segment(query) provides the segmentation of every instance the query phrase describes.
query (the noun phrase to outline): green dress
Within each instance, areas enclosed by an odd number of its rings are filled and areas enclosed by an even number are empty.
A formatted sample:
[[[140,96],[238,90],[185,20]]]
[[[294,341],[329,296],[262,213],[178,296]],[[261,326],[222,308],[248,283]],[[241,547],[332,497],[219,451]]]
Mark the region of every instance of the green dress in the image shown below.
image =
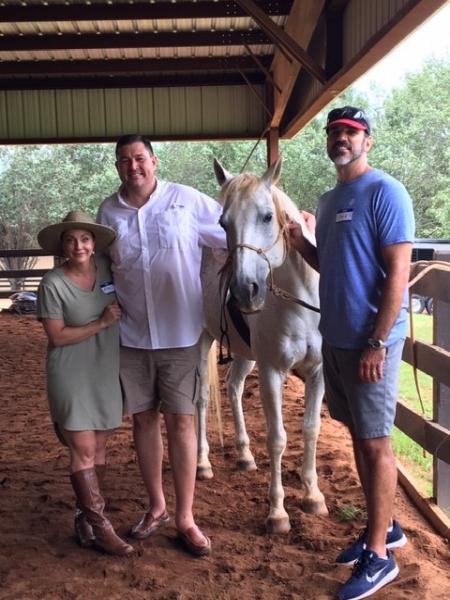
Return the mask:
[[[47,364],[47,389],[50,412],[53,421],[68,430],[106,430],[118,427],[122,419],[122,398],[119,377],[119,332],[117,322],[79,343],[56,347],[48,347]],[[81,326],[99,318],[106,306],[116,300],[108,261],[103,257],[96,257],[97,275],[93,291],[83,290],[66,277],[60,268],[55,268],[44,275],[39,288],[37,312],[38,319],[62,319],[67,326]]]

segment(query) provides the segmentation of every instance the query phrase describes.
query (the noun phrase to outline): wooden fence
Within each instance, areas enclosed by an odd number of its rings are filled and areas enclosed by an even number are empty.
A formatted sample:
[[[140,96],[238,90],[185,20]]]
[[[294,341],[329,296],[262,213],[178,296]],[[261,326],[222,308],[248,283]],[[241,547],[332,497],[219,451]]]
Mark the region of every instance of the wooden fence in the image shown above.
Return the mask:
[[[21,291],[32,291],[36,292],[41,278],[49,269],[34,269],[12,270],[4,270],[0,269],[0,299],[9,298],[16,290],[11,289],[10,280],[14,279],[18,279],[22,280]],[[25,250],[0,250],[0,258],[21,257],[35,257],[48,256],[48,253],[40,249],[29,249]]]
[[[450,540],[450,261],[450,253],[435,252],[433,261],[422,261],[411,264],[411,281],[421,276],[410,288],[410,292],[433,298],[433,344],[427,344],[411,337],[407,338],[402,359],[433,378],[433,414],[431,420],[418,414],[399,402],[395,422],[396,426],[421,447],[433,456],[433,498],[429,499],[422,497],[411,479],[400,465],[399,470],[399,479],[413,501],[432,522],[442,535]]]
[[[402,359],[433,378],[433,416],[431,420],[418,414],[399,402],[395,422],[396,426],[410,438],[433,456],[433,499],[423,497],[406,471],[399,464],[399,480],[413,501],[443,536],[450,540],[450,356],[450,265],[439,265],[433,261],[412,262],[411,277],[432,266],[430,270],[410,288],[410,292],[434,298],[433,317],[433,341],[431,345],[411,338],[407,338]],[[0,270],[0,281],[15,278],[25,278],[27,289],[37,290],[39,280],[48,269],[33,269],[31,270]],[[43,250],[15,250],[13,251],[0,251],[0,256],[47,256]],[[450,261],[450,253],[435,253],[435,260]],[[0,290],[0,298],[8,297],[13,291]]]

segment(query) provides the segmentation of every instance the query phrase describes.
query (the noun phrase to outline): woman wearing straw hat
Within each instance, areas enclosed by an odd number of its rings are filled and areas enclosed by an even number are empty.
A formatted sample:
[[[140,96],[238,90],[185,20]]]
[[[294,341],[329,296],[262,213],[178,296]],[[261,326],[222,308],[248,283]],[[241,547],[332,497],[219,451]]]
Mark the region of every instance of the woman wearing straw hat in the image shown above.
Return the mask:
[[[107,259],[101,256],[94,256],[94,251],[106,248],[116,238],[113,228],[97,224],[83,211],[72,211],[60,222],[46,227],[37,234],[40,246],[51,255],[65,257],[65,262],[47,273],[41,281],[38,297],[38,317],[42,322],[48,338],[47,387],[50,411],[56,431],[69,448],[70,454],[71,481],[76,497],[75,531],[81,546],[94,546],[110,554],[124,556],[133,553],[133,548],[119,537],[104,514],[104,502],[99,487],[104,475],[107,436],[122,423],[122,400],[119,379],[119,341],[118,322],[121,312],[117,302]]]

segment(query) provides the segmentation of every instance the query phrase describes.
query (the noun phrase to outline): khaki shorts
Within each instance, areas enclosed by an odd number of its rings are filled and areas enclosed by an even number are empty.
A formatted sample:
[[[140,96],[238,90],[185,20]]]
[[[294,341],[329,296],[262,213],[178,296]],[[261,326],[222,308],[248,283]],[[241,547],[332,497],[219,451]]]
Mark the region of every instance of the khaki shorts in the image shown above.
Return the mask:
[[[158,410],[163,413],[194,415],[199,388],[199,373],[198,369],[200,352],[200,344],[185,348],[174,348],[154,350],[139,349],[120,347],[120,377],[124,398],[124,414],[130,415],[148,410]]]

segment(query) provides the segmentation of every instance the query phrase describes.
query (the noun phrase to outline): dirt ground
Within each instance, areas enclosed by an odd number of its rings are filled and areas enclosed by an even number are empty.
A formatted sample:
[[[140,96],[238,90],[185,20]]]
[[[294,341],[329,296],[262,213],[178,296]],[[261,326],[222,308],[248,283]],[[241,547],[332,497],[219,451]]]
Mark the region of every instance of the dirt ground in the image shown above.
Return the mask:
[[[216,472],[213,481],[197,483],[196,519],[212,539],[213,555],[207,558],[197,559],[185,554],[176,541],[173,527],[165,528],[152,538],[135,544],[138,553],[132,559],[121,559],[79,548],[73,539],[72,522],[74,501],[67,470],[68,454],[54,436],[47,411],[45,391],[45,338],[33,316],[19,317],[2,312],[0,316],[1,401],[0,408],[0,599],[29,600],[166,599],[248,600],[259,599],[325,600],[333,597],[339,585],[348,575],[348,568],[334,564],[335,555],[361,527],[362,521],[342,521],[342,507],[362,507],[362,497],[353,466],[349,440],[344,430],[330,420],[324,406],[321,437],[318,446],[318,470],[321,489],[325,494],[330,512],[328,518],[303,514],[298,506],[302,491],[297,468],[303,452],[300,432],[302,383],[292,377],[285,385],[285,423],[288,434],[288,445],[283,462],[286,503],[293,529],[285,536],[268,536],[264,524],[267,511],[268,460],[265,448],[264,421],[258,398],[257,379],[251,376],[246,389],[245,404],[248,426],[259,470],[255,473],[243,474],[236,471],[231,414],[227,403],[223,402],[224,450],[220,446],[217,433],[211,435],[212,461]],[[402,571],[394,582],[375,596],[378,600],[436,600],[450,598],[450,556],[448,544],[434,532],[399,490],[396,502],[396,513],[410,541],[395,553]],[[123,535],[147,506],[134,454],[129,421],[125,421],[109,443],[109,467],[104,489],[109,517]],[[173,512],[174,499],[170,471],[166,463],[164,473],[169,511]]]

